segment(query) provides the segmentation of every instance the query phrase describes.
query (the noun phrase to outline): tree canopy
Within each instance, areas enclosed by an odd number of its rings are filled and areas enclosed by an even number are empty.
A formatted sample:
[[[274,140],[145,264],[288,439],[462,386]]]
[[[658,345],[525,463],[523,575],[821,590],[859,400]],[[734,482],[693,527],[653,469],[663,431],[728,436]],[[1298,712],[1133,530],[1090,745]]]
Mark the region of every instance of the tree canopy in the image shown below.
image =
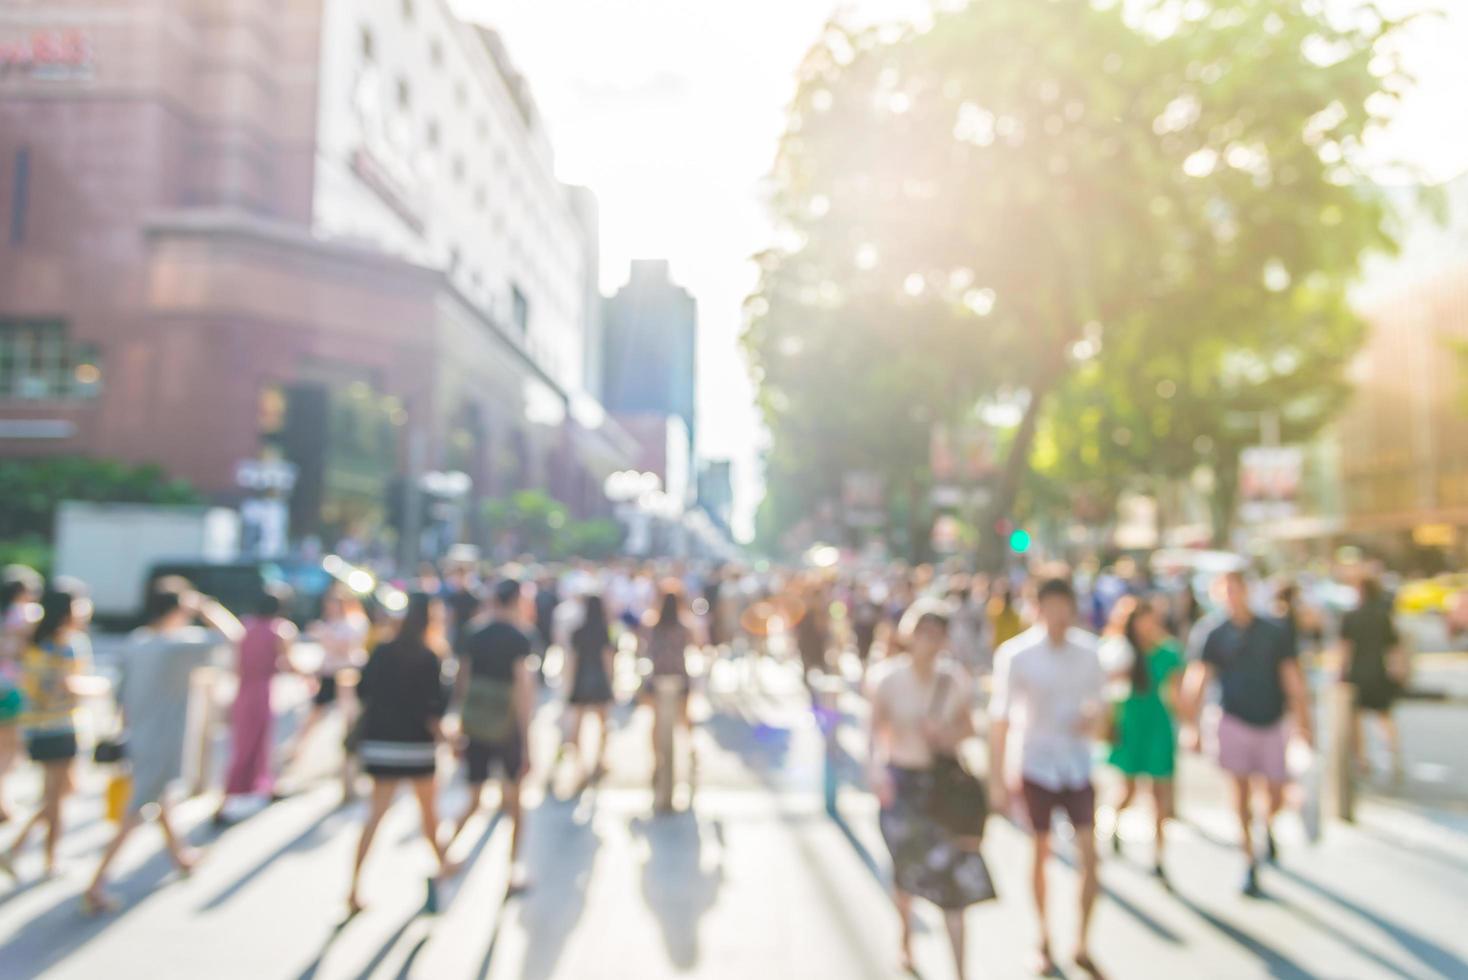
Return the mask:
[[[1399,25],[1369,5],[1282,4],[1260,0],[977,0],[902,31],[830,26],[805,59],[771,181],[782,244],[761,257],[761,282],[749,303],[746,339],[771,437],[771,501],[791,515],[832,494],[846,468],[878,469],[900,484],[925,479],[929,425],[970,416],[984,402],[1020,409],[992,495],[992,516],[1008,515],[1038,453],[1061,482],[1185,474],[1203,462],[1227,473],[1265,411],[1279,411],[1285,436],[1309,435],[1339,402],[1344,366],[1361,336],[1345,295],[1366,250],[1390,247],[1387,204],[1363,178],[1359,151],[1368,131],[1386,120],[1407,81],[1380,44]]]

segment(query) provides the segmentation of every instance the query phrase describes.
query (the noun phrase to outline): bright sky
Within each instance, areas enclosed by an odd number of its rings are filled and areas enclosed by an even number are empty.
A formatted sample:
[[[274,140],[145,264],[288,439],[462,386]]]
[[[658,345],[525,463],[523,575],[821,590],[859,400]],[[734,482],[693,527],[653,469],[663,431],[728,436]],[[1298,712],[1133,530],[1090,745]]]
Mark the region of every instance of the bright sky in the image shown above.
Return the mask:
[[[736,474],[736,529],[748,534],[761,491],[758,458],[761,435],[743,355],[737,347],[742,302],[756,280],[749,257],[768,246],[773,234],[760,187],[771,167],[798,63],[838,4],[836,0],[621,0],[450,0],[462,15],[499,28],[516,63],[528,77],[550,131],[561,179],[593,188],[602,207],[602,285],[609,293],[624,283],[631,258],[669,258],[675,278],[696,295],[700,312],[700,454],[707,458],[732,457]],[[1438,180],[1468,171],[1468,9],[1466,0],[1440,0],[1442,6],[1456,8],[1448,22],[1417,31],[1409,51],[1421,85],[1394,132],[1379,147],[1383,156],[1415,161]],[[915,0],[849,0],[838,5],[872,20],[900,17],[923,5]]]

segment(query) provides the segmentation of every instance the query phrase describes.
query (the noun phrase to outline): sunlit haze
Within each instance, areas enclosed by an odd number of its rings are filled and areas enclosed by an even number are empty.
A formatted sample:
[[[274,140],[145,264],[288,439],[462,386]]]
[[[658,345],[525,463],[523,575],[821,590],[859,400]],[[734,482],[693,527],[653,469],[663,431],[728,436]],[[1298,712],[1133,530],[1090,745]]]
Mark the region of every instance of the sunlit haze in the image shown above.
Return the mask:
[[[617,4],[589,0],[458,0],[458,11],[500,29],[514,58],[530,80],[553,139],[561,178],[596,190],[602,207],[602,284],[608,292],[623,284],[631,258],[668,257],[676,277],[696,295],[700,311],[700,449],[703,457],[733,457],[736,462],[736,531],[747,535],[760,492],[758,465],[759,428],[743,357],[737,347],[741,303],[755,281],[750,256],[771,244],[772,229],[761,196],[794,84],[793,71],[823,25],[838,10],[863,20],[900,19],[928,6],[911,0],[754,0],[738,4],[661,0]],[[1432,179],[1446,179],[1468,168],[1468,76],[1468,17],[1461,8],[1443,20],[1421,25],[1410,37],[1410,62],[1422,86],[1404,109],[1397,129],[1377,147],[1384,162],[1399,159],[1421,166]]]

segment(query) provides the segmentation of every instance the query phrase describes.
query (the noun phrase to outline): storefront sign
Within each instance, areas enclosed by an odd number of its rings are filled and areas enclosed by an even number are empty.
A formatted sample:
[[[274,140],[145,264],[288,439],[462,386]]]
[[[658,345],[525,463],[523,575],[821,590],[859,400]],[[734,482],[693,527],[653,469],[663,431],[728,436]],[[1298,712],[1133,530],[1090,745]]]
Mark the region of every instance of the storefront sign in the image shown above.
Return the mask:
[[[37,31],[28,39],[16,41],[0,41],[0,80],[20,76],[35,79],[70,79],[90,76],[92,72],[92,60],[90,46],[85,36],[75,30],[59,31]]]

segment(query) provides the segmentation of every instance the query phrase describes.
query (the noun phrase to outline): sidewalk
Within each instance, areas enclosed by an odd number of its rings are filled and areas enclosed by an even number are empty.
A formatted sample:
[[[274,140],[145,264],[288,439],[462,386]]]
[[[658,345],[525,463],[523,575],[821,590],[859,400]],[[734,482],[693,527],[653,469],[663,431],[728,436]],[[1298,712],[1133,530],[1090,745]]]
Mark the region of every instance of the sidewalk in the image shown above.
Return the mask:
[[[172,882],[155,836],[144,831],[124,852],[117,890],[131,905],[115,919],[81,919],[75,900],[108,829],[101,821],[97,775],[87,774],[64,850],[71,869],[57,882],[0,886],[0,977],[15,977],[373,978],[583,980],[882,978],[896,976],[896,923],[885,892],[886,855],[876,828],[874,800],[857,783],[863,750],[858,698],[843,699],[838,820],[824,813],[821,790],[826,748],[793,671],[773,667],[760,677],[765,693],[735,690],[731,673],[720,670],[698,737],[700,779],[689,811],[652,818],[647,712],[620,712],[608,780],[574,797],[569,771],[533,800],[526,844],[534,885],[527,894],[506,898],[508,827],[490,820],[471,825],[459,847],[476,857],[437,917],[420,914],[431,857],[418,836],[416,809],[404,797],[385,821],[363,888],[369,911],[337,929],[362,807],[337,810],[337,787],[327,782],[224,832],[193,879]],[[1168,861],[1177,892],[1169,893],[1150,877],[1150,828],[1142,811],[1124,821],[1127,855],[1105,860],[1093,950],[1113,978],[1455,978],[1468,975],[1461,897],[1468,892],[1468,829],[1406,808],[1366,801],[1355,828],[1332,827],[1321,845],[1309,846],[1294,820],[1282,821],[1283,866],[1265,872],[1266,901],[1242,899],[1232,820],[1211,765],[1190,759],[1180,779],[1185,818],[1173,830]],[[1007,822],[995,820],[985,846],[1002,898],[970,912],[972,966],[977,977],[1021,978],[1034,936],[1027,895],[1028,841]],[[941,919],[924,907],[916,953],[924,980],[952,977]],[[1061,866],[1051,872],[1058,957],[1069,957],[1076,876]],[[536,719],[538,785],[558,730],[558,707],[549,704]],[[193,839],[207,843],[211,799],[186,802],[180,813]],[[446,815],[463,804],[461,783],[446,793]],[[28,854],[21,875],[34,875],[37,861]]]

